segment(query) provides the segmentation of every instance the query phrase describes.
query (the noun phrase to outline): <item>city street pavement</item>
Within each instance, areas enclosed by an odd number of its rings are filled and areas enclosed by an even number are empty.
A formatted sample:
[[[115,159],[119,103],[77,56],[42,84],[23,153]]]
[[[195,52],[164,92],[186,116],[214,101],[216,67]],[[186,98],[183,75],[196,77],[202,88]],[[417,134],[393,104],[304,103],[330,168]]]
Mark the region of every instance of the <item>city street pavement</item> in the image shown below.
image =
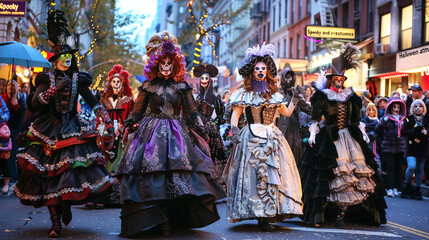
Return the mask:
[[[174,229],[169,239],[212,239],[227,240],[231,239],[250,240],[257,240],[268,239],[272,240],[289,239],[351,239],[356,240],[377,239],[429,239],[429,199],[425,197],[424,201],[409,200],[397,198],[387,198],[388,207],[387,212],[388,224],[376,227],[351,224],[351,229],[336,229],[333,223],[323,225],[319,228],[315,228],[303,223],[298,218],[290,219],[283,223],[277,223],[278,228],[273,232],[266,233],[259,231],[256,220],[250,221],[244,221],[232,224],[225,219],[226,203],[218,204],[218,209],[221,219],[215,223],[204,228],[188,230]],[[49,214],[46,207],[36,209],[29,206],[23,206],[13,194],[0,196],[0,239],[4,240],[9,239],[47,239],[47,234],[50,227]],[[67,239],[125,239],[118,236],[120,232],[120,209],[87,210],[84,206],[72,206],[73,219],[69,226],[63,228],[62,238]],[[153,233],[138,236],[134,239],[163,239]]]

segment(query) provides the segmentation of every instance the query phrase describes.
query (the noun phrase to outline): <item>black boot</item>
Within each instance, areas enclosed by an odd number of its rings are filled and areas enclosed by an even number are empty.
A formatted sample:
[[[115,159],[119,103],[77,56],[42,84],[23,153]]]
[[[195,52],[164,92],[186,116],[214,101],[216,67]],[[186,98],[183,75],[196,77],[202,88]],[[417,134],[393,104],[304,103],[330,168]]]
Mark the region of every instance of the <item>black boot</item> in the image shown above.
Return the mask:
[[[60,237],[62,227],[61,222],[61,217],[60,213],[59,208],[58,206],[48,206],[49,211],[50,215],[50,218],[52,222],[52,226],[49,232],[49,235],[47,235],[51,238],[55,238]]]
[[[412,195],[411,196],[412,191],[412,187],[411,184],[407,184],[405,188],[402,192],[401,194],[401,198],[403,198],[410,199]]]
[[[72,219],[71,207],[70,204],[64,201],[62,201],[61,205],[61,209],[62,221],[66,227],[67,226],[68,226]]]
[[[416,187],[416,188],[413,194],[413,199],[418,200],[423,200],[420,190],[420,187]]]
[[[274,229],[274,225],[273,227],[269,222],[267,218],[260,218],[262,219],[258,219],[258,226],[260,229],[260,230],[265,232],[272,231]]]
[[[345,224],[344,220],[345,214],[345,210],[341,210],[339,214],[337,216],[335,222],[337,228],[347,228],[347,226]]]

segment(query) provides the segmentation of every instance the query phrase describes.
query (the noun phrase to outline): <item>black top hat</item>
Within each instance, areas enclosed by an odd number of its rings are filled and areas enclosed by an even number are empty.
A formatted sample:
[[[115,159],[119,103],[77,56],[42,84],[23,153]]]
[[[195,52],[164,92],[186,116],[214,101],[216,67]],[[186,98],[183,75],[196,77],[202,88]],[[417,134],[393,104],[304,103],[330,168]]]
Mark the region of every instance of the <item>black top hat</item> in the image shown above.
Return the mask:
[[[64,17],[64,12],[59,10],[51,9],[48,14],[47,25],[48,31],[49,41],[48,41],[51,47],[54,54],[48,61],[52,62],[56,61],[60,55],[68,53],[72,54],[78,51],[78,49],[74,48],[75,42],[73,38],[67,29],[67,21]]]
[[[334,76],[341,76],[345,77],[344,75],[345,71],[349,69],[354,68],[356,69],[359,65],[358,61],[356,60],[357,56],[360,52],[357,47],[351,44],[352,43],[347,43],[347,45],[341,47],[341,51],[340,55],[336,58],[332,58],[332,73],[327,75],[326,76],[327,79],[331,79]]]

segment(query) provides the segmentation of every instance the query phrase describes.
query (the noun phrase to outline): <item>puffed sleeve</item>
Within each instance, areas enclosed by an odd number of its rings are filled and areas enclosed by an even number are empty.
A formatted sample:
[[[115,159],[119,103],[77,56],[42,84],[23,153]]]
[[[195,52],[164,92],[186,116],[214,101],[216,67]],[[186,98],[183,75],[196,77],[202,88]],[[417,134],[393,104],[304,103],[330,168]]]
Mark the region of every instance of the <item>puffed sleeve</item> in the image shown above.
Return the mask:
[[[43,72],[36,75],[35,84],[36,90],[31,101],[32,109],[35,111],[39,111],[46,107],[46,103],[41,102],[39,95],[48,90],[50,86],[50,75],[47,73]]]
[[[312,120],[319,122],[324,114],[323,111],[327,102],[327,98],[325,94],[319,90],[317,90],[313,95],[310,100],[311,101],[312,111],[311,120],[314,121]]]

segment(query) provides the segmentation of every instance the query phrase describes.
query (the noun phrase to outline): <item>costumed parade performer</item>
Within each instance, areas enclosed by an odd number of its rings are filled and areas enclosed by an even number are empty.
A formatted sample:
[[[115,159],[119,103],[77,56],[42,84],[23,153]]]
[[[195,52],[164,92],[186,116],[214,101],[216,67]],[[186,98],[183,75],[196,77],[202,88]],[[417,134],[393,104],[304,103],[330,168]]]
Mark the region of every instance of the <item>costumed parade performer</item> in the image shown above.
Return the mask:
[[[299,100],[291,116],[287,117],[282,115],[278,118],[277,122],[277,126],[280,130],[288,142],[293,153],[296,161],[299,162],[302,156],[303,152],[303,148],[301,142],[300,124],[299,120],[301,111],[307,114],[311,114],[311,105],[307,103],[302,97],[299,97]],[[298,85],[296,89],[295,86],[296,77],[295,72],[291,69],[289,65],[287,64],[281,74],[281,86],[283,90],[283,95],[285,102],[289,102],[295,97],[299,96]]]
[[[113,141],[113,129],[107,112],[104,108],[91,93],[89,89],[92,79],[88,73],[79,72],[74,54],[78,50],[72,48],[73,40],[66,28],[67,24],[63,12],[52,9],[48,15],[48,26],[49,42],[55,55],[49,59],[55,67],[54,72],[43,72],[38,74],[35,80],[36,91],[31,102],[33,110],[42,114],[31,124],[27,135],[31,144],[18,154],[18,164],[23,172],[13,190],[23,205],[32,205],[36,207],[47,206],[51,217],[52,226],[49,232],[49,237],[59,237],[62,229],[61,221],[67,226],[72,219],[70,204],[82,204],[89,199],[103,196],[106,190],[110,190],[112,179],[104,166],[104,157],[96,143],[97,131],[95,124],[77,113],[77,100],[79,93],[92,108],[100,122],[101,127],[106,131],[102,131],[103,137],[98,140],[104,143],[108,149],[109,143]]]
[[[192,89],[185,81],[186,74],[184,57],[181,53],[179,48],[172,43],[167,32],[162,39],[162,46],[152,53],[145,68],[144,73],[147,79],[139,89],[139,93],[133,110],[126,124],[126,133],[124,137],[127,144],[116,174],[121,184],[121,236],[128,237],[157,227],[163,236],[169,236],[171,226],[190,228],[203,227],[220,219],[214,202],[226,196],[216,177],[215,168],[210,156],[210,150],[204,139],[193,133],[190,129],[196,124],[203,128],[192,93]],[[182,109],[184,117],[180,116]],[[146,113],[147,108],[151,109]]]
[[[357,67],[356,55],[360,52],[355,46],[348,44],[341,49],[340,56],[332,60],[332,74],[327,75],[321,74],[316,84],[317,90],[311,99],[312,111],[312,123],[310,127],[310,136],[309,141],[300,164],[300,173],[303,186],[304,221],[316,226],[325,222],[325,212],[331,202],[336,210],[336,217],[335,222],[337,227],[342,228],[346,227],[344,219],[347,210],[353,206],[361,207],[359,213],[353,216],[362,217],[367,217],[366,221],[376,225],[386,223],[385,212],[386,204],[384,199],[385,191],[381,185],[377,170],[378,166],[374,160],[374,155],[369,149],[364,139],[369,140],[364,131],[363,126],[359,121],[362,102],[359,96],[353,91],[352,87],[344,88],[344,82],[347,78],[344,74],[346,70]],[[325,119],[323,125],[319,122],[323,116]]]
[[[212,161],[214,162],[220,177],[223,172],[227,159],[223,142],[218,127],[219,126],[225,123],[224,116],[226,108],[222,101],[213,92],[213,78],[218,76],[218,69],[214,66],[209,64],[207,65],[198,65],[193,71],[194,76],[200,78],[200,92],[196,99],[196,104],[205,128],[208,133],[210,150]],[[217,117],[213,122],[212,117],[214,111]],[[198,133],[198,128],[194,130]]]
[[[277,70],[273,59],[275,51],[273,44],[263,44],[247,50],[244,58],[238,65],[239,73],[244,77],[244,86],[233,92],[229,102],[232,108],[231,127],[233,148],[224,172],[224,178],[227,185],[227,219],[231,222],[238,222],[242,220],[257,219],[259,228],[263,231],[269,231],[274,228],[270,223],[302,215],[301,190],[300,178],[293,154],[286,140],[279,129],[275,125],[275,121],[279,114],[290,116],[295,108],[298,98],[294,98],[287,108],[276,84]],[[243,114],[245,115],[246,125],[241,131],[237,127],[239,118]]]
[[[116,65],[109,71],[107,79],[107,86],[101,98],[100,103],[106,108],[113,123],[114,131],[114,143],[111,151],[106,152],[106,168],[111,175],[115,174],[117,170],[118,164],[123,154],[124,147],[121,140],[122,140],[124,129],[124,122],[133,109],[134,103],[129,77],[130,75],[120,64]],[[119,206],[120,202],[119,190],[120,184],[116,179],[113,185],[113,190],[109,198],[103,201],[95,203],[90,202],[85,204],[87,208],[103,209],[105,204],[110,207]]]

